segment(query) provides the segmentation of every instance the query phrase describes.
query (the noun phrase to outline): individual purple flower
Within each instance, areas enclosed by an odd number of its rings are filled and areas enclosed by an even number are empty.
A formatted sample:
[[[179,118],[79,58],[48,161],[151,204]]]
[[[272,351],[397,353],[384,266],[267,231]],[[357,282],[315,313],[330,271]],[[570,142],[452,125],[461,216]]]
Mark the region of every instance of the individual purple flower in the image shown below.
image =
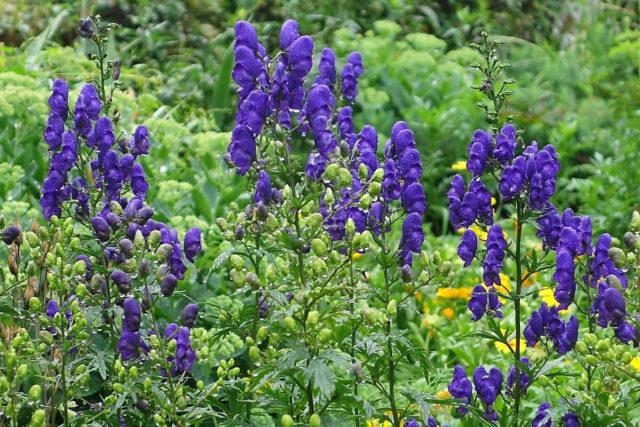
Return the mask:
[[[380,202],[374,202],[370,207],[368,213],[367,224],[370,230],[376,235],[380,235],[382,230],[385,212],[385,205]]]
[[[192,367],[196,360],[196,355],[191,346],[190,331],[188,327],[182,327],[177,330],[176,339],[177,343],[174,364],[170,372],[175,376],[185,373],[190,372]]]
[[[475,233],[470,230],[466,230],[463,235],[460,243],[458,247],[458,254],[460,258],[464,261],[464,267],[470,266],[476,254],[477,248],[477,237]]]
[[[576,283],[574,278],[575,270],[574,260],[569,250],[560,246],[556,254],[556,269],[553,275],[553,278],[558,284],[554,292],[554,297],[560,304],[562,308],[566,308],[572,302],[575,295],[576,287]]]
[[[48,102],[51,110],[51,113],[59,116],[63,119],[66,119],[68,115],[68,96],[69,88],[67,82],[64,80],[59,78],[54,80],[52,87],[52,93],[49,98]]]
[[[59,312],[59,308],[58,304],[55,300],[51,300],[47,303],[46,310],[46,315],[51,318],[52,318],[56,315],[55,314]]]
[[[548,204],[544,213],[537,219],[538,228],[536,235],[541,238],[545,249],[556,249],[559,239],[560,232],[563,228],[562,221],[562,217],[557,212],[556,208],[552,205]]]
[[[184,242],[184,250],[186,258],[190,261],[194,263],[195,258],[200,252],[202,248],[201,243],[201,236],[202,234],[200,229],[196,227],[192,227],[186,232]]]
[[[115,142],[115,134],[114,134],[111,120],[107,117],[102,117],[96,121],[94,129],[88,134],[88,146],[91,148],[96,147],[100,153],[107,153],[112,147]]]
[[[92,38],[95,34],[95,32],[92,18],[88,17],[87,18],[81,19],[77,27],[77,32],[80,37],[85,38]]]
[[[544,302],[539,309],[533,312],[529,319],[523,334],[529,347],[533,347],[543,335],[553,342],[555,348],[560,354],[564,354],[573,349],[577,341],[578,333],[578,322],[576,317],[572,316],[567,322],[563,322],[560,318],[556,307],[549,308]]]
[[[516,383],[516,374],[517,370],[515,365],[512,365],[510,368],[506,383],[507,395],[512,396],[514,395]],[[518,377],[519,379],[518,384],[521,394],[522,395],[526,394],[528,388],[531,383],[531,379],[524,369],[521,368]],[[522,358],[521,361],[522,364],[530,369],[531,367],[528,358]]]
[[[409,264],[410,266],[412,260],[411,253],[419,253],[424,239],[424,232],[422,226],[422,218],[420,214],[414,211],[405,217],[402,227],[401,251],[401,261],[404,265]]]
[[[562,416],[561,421],[562,425],[565,427],[581,427],[581,423],[578,417],[575,413],[571,412],[569,412]]]
[[[401,177],[405,185],[410,183],[419,182],[422,176],[422,164],[418,150],[414,148],[407,148],[402,154],[398,156],[397,166]]]
[[[149,153],[149,145],[150,147],[149,138],[149,132],[146,126],[142,125],[136,128],[133,136],[133,140],[131,146],[131,151],[134,156],[137,156]]]
[[[111,230],[109,225],[104,218],[100,216],[97,216],[92,218],[91,222],[94,232],[98,239],[104,242],[109,240],[110,236]]]
[[[458,214],[461,219],[460,227],[468,227],[475,222],[479,212],[478,205],[477,195],[471,192],[466,192],[463,197],[459,208]]]
[[[447,195],[449,203],[448,203],[450,218],[455,230],[463,226],[464,220],[462,216],[462,200],[465,194],[465,186],[464,179],[461,175],[457,174],[453,177]]]
[[[598,324],[604,328],[611,326],[615,329],[616,336],[622,341],[626,343],[635,340],[636,332],[634,327],[626,321],[627,312],[624,299],[621,293],[613,286],[609,286],[604,283],[599,283],[598,294],[592,311],[598,313]]]
[[[494,287],[492,286],[488,289],[481,285],[476,285],[473,290],[468,305],[468,307],[472,314],[472,319],[475,321],[481,320],[485,313],[498,318],[503,318],[503,313],[499,310],[502,305],[499,300],[498,295]]]
[[[199,307],[198,304],[192,303],[184,307],[181,313],[180,318],[182,325],[191,328],[195,325],[196,317],[199,311]]]
[[[175,289],[177,282],[177,278],[172,274],[166,274],[162,279],[160,286],[161,292],[163,296],[171,296]]]
[[[271,179],[269,175],[266,171],[262,170],[259,173],[258,179],[256,183],[256,189],[253,198],[254,203],[263,202],[266,206],[270,203],[272,195],[272,188]]]
[[[282,50],[287,50],[296,39],[300,36],[297,21],[290,19],[283,23],[280,33],[279,38],[279,45]]]
[[[341,86],[343,98],[350,103],[354,103],[358,93],[358,80],[364,71],[361,54],[358,52],[353,52],[348,55],[346,63],[342,70],[341,81]]]
[[[249,93],[239,106],[236,115],[236,124],[245,125],[256,137],[260,134],[266,117],[269,111],[268,106],[269,99],[267,94],[261,90],[257,89]]]
[[[327,158],[320,153],[310,152],[305,168],[305,174],[310,180],[315,181],[319,179],[322,175],[326,169]]]
[[[129,274],[121,270],[117,269],[112,272],[110,276],[112,281],[116,284],[121,293],[125,294],[129,292],[131,288],[131,278]]]
[[[19,226],[15,225],[11,225],[2,230],[1,236],[1,240],[7,245],[11,245],[20,237],[21,233]]]
[[[463,405],[457,406],[457,412],[460,416],[464,416],[468,411],[467,405],[470,403],[472,396],[473,390],[471,381],[467,377],[464,367],[460,365],[455,365],[454,371],[452,379],[448,387],[448,390],[452,397],[460,401]]]
[[[397,200],[400,196],[400,191],[401,185],[399,181],[395,161],[389,157],[385,162],[384,167],[384,171],[382,185],[382,194],[384,198],[388,201]]]
[[[595,287],[597,283],[605,279],[612,274],[619,280],[623,288],[627,288],[628,282],[623,270],[615,267],[613,262],[609,256],[609,250],[611,247],[612,240],[610,235],[606,233],[600,236],[594,248],[593,254],[594,256],[589,261],[589,265],[591,276],[591,285]]]
[[[482,174],[486,168],[488,159],[492,148],[492,135],[489,133],[483,130],[477,129],[474,134],[468,149],[469,158],[467,162],[467,170],[472,173],[474,177]]]
[[[314,82],[314,84],[324,84],[330,87],[332,87],[336,80],[336,75],[335,54],[333,50],[329,48],[324,48],[322,51],[321,56],[318,67],[319,73]]]
[[[98,116],[102,108],[102,102],[94,85],[89,83],[83,86],[75,104],[74,115],[74,125],[77,132],[82,136],[87,137],[91,130],[91,121],[98,120]]]
[[[345,106],[340,109],[336,117],[337,124],[339,136],[348,143],[350,148],[353,149],[357,139],[357,137],[355,133],[355,129],[352,118],[352,108],[349,106]]]
[[[306,106],[307,119],[311,128],[316,148],[320,154],[327,156],[337,146],[337,140],[329,128],[331,113],[335,105],[335,99],[329,88],[325,85],[316,85],[310,91]]]
[[[418,182],[414,182],[409,185],[402,188],[401,193],[401,203],[406,213],[417,213],[421,215],[425,212],[427,205],[426,199],[422,185]]]
[[[235,25],[234,62],[232,73],[232,77],[239,87],[240,104],[245,97],[260,84],[266,83],[266,69],[262,59],[266,59],[266,53],[263,46],[258,41],[256,30],[246,21],[238,21]]]
[[[510,162],[514,155],[516,147],[516,132],[515,127],[509,123],[504,125],[500,131],[496,136],[496,143],[493,151],[493,155],[500,163],[504,165]]]
[[[123,319],[121,336],[117,344],[116,348],[122,360],[129,360],[135,358],[140,354],[140,350],[146,351],[146,346],[142,340],[140,335],[141,311],[138,302],[133,298],[126,298],[123,303]]]
[[[483,416],[487,419],[493,421],[497,421],[497,414],[492,407],[501,391],[503,377],[501,372],[496,368],[491,368],[489,372],[482,366],[478,366],[474,372],[473,377],[473,381],[476,392],[483,403],[487,406]]]
[[[499,184],[499,188],[500,192],[503,196],[505,201],[511,200],[519,194],[523,190],[526,180],[526,162],[524,156],[519,156],[514,159],[513,163],[509,166],[504,167]]]
[[[63,117],[53,111],[48,117],[47,121],[47,125],[44,132],[44,138],[45,142],[49,145],[49,150],[53,151],[59,148],[62,142],[62,135],[64,131],[64,121]]]
[[[471,181],[469,185],[469,193],[471,193],[475,196],[477,203],[477,219],[486,225],[493,225],[493,209],[491,205],[491,201],[492,197],[488,190],[480,179],[476,178]]]
[[[134,163],[132,167],[131,174],[131,189],[135,196],[139,198],[144,199],[149,186],[145,178],[143,168],[140,163]]]
[[[243,175],[248,171],[256,156],[256,143],[255,138],[251,130],[247,127],[243,125],[236,125],[232,133],[231,142],[228,147],[228,151],[231,160],[236,167],[237,172],[239,175]]]
[[[553,420],[550,413],[549,414],[549,409],[551,409],[551,405],[547,402],[544,402],[539,405],[536,414],[532,422],[532,427],[553,427]]]
[[[485,285],[490,286],[494,284],[500,285],[501,283],[499,274],[503,264],[507,243],[504,237],[503,232],[500,226],[494,223],[488,230],[486,245],[487,248],[483,265],[483,278]]]

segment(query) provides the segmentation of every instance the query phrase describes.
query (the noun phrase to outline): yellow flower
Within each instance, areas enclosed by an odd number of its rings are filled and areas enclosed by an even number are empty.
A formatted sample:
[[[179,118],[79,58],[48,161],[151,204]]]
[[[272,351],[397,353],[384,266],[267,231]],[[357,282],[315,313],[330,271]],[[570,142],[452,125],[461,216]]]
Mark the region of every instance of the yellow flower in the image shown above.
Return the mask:
[[[356,252],[352,253],[352,259],[353,261],[357,261],[363,257],[363,253],[359,252]]]
[[[423,299],[423,294],[420,292],[415,292],[414,297],[417,303],[422,303]]]
[[[496,348],[496,349],[505,354],[511,354],[510,348],[515,351],[516,343],[516,342],[515,338],[510,341],[509,342],[508,347],[506,344],[499,342],[496,341],[494,344]],[[520,347],[522,353],[526,348],[526,341],[521,338],[520,341]]]
[[[448,390],[446,389],[445,389],[437,392],[435,396],[437,400],[444,400],[448,399],[452,397]]]
[[[496,198],[495,197],[491,197],[491,206],[495,206],[497,202]]]
[[[436,293],[437,297],[445,299],[469,299],[472,292],[472,288],[470,287],[454,288],[444,287],[438,289]]]
[[[485,241],[486,241],[487,236],[487,232],[482,229],[482,228],[475,224],[472,224],[468,229],[472,230],[480,240]],[[458,234],[463,234],[467,229],[463,227],[460,228],[456,230]]]
[[[452,308],[448,307],[442,310],[442,314],[446,319],[451,320],[453,319],[455,315],[455,312]]]
[[[463,160],[461,160],[456,162],[451,165],[451,169],[454,171],[465,171],[467,168],[467,162]]]
[[[638,372],[640,372],[640,357],[636,356],[637,357],[633,357],[629,364],[629,366]]]
[[[554,290],[550,288],[544,288],[539,291],[539,296],[542,300],[549,307],[554,307],[559,306],[559,302],[555,299],[554,294]],[[563,315],[569,311],[567,310],[559,310],[559,314]]]
[[[527,287],[530,286],[536,282],[537,282],[538,277],[539,273],[537,272],[535,272],[529,276],[523,283],[523,286]],[[525,276],[529,273],[525,270],[524,274]]]

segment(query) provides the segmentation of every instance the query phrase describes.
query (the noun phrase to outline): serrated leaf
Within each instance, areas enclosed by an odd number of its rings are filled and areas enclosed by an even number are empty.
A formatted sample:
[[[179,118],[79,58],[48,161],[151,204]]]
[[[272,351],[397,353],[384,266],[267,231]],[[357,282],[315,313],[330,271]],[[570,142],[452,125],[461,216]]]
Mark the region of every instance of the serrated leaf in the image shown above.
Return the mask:
[[[305,378],[305,382],[308,384],[313,381],[314,385],[318,388],[321,394],[327,398],[330,397],[335,389],[335,376],[329,367],[320,359],[313,359],[304,370]]]

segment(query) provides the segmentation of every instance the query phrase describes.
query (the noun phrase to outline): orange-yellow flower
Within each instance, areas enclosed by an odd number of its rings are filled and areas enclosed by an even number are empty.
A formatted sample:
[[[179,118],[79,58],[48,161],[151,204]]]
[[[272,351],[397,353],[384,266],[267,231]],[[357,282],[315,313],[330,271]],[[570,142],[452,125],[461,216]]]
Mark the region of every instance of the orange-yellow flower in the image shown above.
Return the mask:
[[[463,160],[461,160],[456,162],[451,165],[451,169],[454,171],[465,171],[467,167],[467,162]]]
[[[472,292],[472,288],[470,287],[453,288],[447,287],[442,287],[437,290],[436,295],[437,297],[445,299],[469,299]]]
[[[451,320],[453,319],[455,315],[455,312],[452,308],[448,307],[442,310],[442,314],[446,319]]]

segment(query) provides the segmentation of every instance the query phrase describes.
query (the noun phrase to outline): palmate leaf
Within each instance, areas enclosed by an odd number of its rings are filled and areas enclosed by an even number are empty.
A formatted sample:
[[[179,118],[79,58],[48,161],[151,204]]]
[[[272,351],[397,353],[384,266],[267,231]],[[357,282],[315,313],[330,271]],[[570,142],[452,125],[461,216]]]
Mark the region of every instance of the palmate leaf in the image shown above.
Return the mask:
[[[330,368],[323,360],[317,358],[312,360],[306,368],[304,368],[304,372],[305,382],[308,384],[313,381],[314,385],[317,386],[320,392],[324,397],[329,398],[335,389],[335,376]]]

